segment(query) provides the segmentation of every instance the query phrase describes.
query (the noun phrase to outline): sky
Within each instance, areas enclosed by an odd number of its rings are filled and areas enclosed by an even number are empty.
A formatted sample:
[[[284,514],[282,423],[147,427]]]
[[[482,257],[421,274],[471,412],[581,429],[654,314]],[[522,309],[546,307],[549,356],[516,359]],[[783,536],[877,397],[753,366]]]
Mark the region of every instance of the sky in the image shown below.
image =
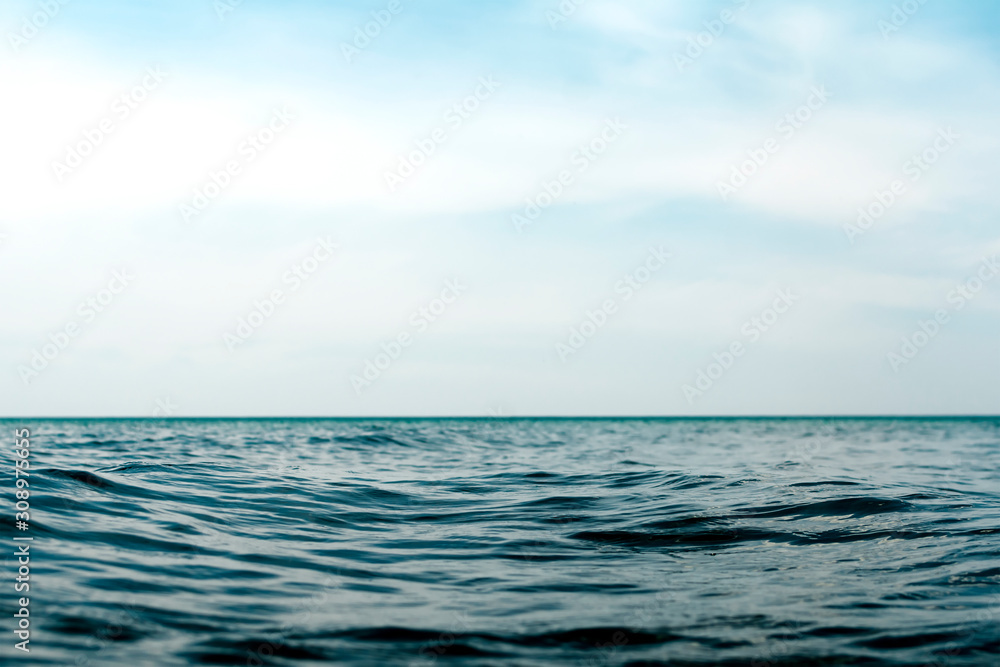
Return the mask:
[[[1000,8],[988,2],[726,0],[699,2],[548,0],[318,2],[302,0],[10,1],[0,13],[0,298],[0,412],[4,416],[359,416],[997,414],[1000,396],[997,205]]]

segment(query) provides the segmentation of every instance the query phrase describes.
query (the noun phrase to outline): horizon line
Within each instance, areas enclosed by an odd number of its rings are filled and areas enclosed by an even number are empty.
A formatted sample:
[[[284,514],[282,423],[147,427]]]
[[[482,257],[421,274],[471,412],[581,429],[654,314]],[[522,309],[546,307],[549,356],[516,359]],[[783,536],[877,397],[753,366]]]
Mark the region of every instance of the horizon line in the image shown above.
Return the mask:
[[[0,421],[33,420],[144,420],[148,421],[181,420],[328,420],[351,421],[374,420],[591,420],[693,420],[780,419],[1000,419],[1000,414],[974,414],[957,413],[953,414],[801,414],[713,415],[422,415],[342,416],[317,415],[307,416],[277,415],[255,416],[244,415],[160,416],[0,416]]]

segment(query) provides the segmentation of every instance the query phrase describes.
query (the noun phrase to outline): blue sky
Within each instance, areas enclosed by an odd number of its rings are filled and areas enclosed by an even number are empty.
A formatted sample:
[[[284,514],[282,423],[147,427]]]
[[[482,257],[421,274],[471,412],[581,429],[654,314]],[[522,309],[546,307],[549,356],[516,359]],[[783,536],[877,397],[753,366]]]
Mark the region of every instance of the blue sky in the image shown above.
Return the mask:
[[[570,13],[557,2],[399,2],[334,3],[245,0],[221,17],[213,0],[133,3],[71,0],[24,40],[24,28],[45,2],[8,2],[0,18],[0,82],[12,102],[4,105],[0,258],[0,401],[8,415],[152,415],[155,410],[179,415],[800,414],[996,413],[998,281],[988,280],[970,299],[953,294],[1000,250],[996,221],[997,6],[986,2],[894,2],[582,2]],[[317,238],[333,238],[340,250],[295,290],[282,277],[316,252]],[[651,247],[667,249],[672,257],[628,299],[614,287],[645,264]],[[79,309],[125,267],[136,277],[90,322]],[[288,298],[235,346],[229,337],[276,288]],[[60,181],[56,167],[106,120],[114,129]],[[182,213],[233,160],[240,169],[202,212]],[[903,193],[861,234],[845,229],[889,191],[895,181]],[[342,49],[372,20],[372,11],[392,18],[348,63]],[[430,140],[435,150],[393,191],[385,177]],[[517,227],[516,219],[564,174],[569,181],[530,225]],[[579,347],[581,329],[610,298],[616,309]],[[740,166],[753,173],[724,201],[718,189]],[[762,316],[778,319],[751,342],[743,325]],[[452,303],[436,303],[449,279],[467,286]],[[926,151],[935,159],[913,179],[905,167]],[[789,289],[798,299],[785,313],[766,312]],[[274,141],[251,151],[244,142],[270,127]],[[805,119],[786,137],[776,124],[797,111]],[[378,356],[402,334],[413,338],[394,358]],[[80,331],[60,348],[58,332],[75,323]],[[421,329],[419,308],[444,308]],[[930,337],[927,322],[943,309],[947,318]],[[124,94],[135,106],[124,119],[116,112]],[[729,364],[725,355],[735,342],[746,349]],[[275,112],[295,117],[275,133]],[[581,163],[581,144],[602,148]]]

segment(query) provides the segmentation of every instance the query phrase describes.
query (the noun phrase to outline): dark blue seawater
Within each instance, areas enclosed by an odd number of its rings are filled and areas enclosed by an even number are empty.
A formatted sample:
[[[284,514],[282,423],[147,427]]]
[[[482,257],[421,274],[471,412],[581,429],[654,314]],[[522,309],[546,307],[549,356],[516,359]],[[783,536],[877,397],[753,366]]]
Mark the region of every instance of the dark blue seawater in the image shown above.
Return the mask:
[[[511,420],[109,420],[3,421],[12,449],[14,426],[32,428],[31,655],[17,655],[8,612],[0,654],[5,664],[58,665],[518,665],[1000,665],[1000,488],[998,419]],[[7,556],[2,609],[14,609],[14,560]],[[5,490],[6,553],[13,553],[13,495]],[[4,466],[3,485],[12,490],[11,464]]]

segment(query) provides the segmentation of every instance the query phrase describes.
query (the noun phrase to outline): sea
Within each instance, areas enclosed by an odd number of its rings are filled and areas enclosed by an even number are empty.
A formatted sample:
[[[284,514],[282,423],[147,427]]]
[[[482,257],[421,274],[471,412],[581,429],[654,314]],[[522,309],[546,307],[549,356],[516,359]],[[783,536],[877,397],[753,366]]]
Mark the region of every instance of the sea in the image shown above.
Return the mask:
[[[115,419],[1,420],[9,445],[2,473],[5,533],[0,660],[4,665],[115,666],[227,665],[590,666],[992,665],[1000,665],[1000,418],[658,418],[304,419]],[[15,429],[29,429],[28,522],[15,524]],[[20,597],[29,597],[29,653],[17,648]],[[30,592],[14,592],[23,545],[29,545]]]

